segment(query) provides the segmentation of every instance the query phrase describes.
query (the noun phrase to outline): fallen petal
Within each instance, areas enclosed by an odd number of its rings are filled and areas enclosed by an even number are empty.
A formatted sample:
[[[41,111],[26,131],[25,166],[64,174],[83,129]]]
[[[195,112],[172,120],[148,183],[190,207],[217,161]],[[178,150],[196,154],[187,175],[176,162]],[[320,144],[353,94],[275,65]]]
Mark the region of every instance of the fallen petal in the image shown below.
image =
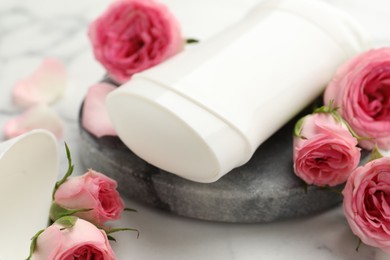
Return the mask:
[[[67,81],[66,70],[63,64],[56,59],[48,58],[43,60],[40,66],[29,76],[19,81],[13,88],[12,97],[15,104],[23,108],[32,106],[38,104],[49,104],[59,99],[64,93]]]
[[[45,105],[38,105],[32,107],[24,112],[24,113],[16,117],[11,119],[5,124],[4,129],[4,134],[5,138],[9,139],[20,135],[26,132],[30,131],[34,129],[45,129],[51,132],[59,139],[62,137],[63,131],[63,123],[61,119],[54,110],[49,107]]]
[[[97,137],[108,136],[115,136],[117,135],[109,117],[105,103],[105,99],[108,94],[116,88],[114,85],[106,83],[97,83],[89,88],[84,102],[82,118],[82,126],[89,132]]]

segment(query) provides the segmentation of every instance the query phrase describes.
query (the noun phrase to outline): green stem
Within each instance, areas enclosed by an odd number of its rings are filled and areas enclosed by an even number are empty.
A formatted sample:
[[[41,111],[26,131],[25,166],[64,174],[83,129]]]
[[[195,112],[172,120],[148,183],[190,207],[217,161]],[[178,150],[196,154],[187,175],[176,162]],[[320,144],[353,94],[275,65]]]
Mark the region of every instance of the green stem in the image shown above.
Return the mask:
[[[112,228],[108,229],[103,229],[107,235],[108,235],[115,232],[124,231],[133,231],[137,232],[137,240],[139,237],[139,230],[132,228]]]
[[[67,180],[70,175],[71,177],[72,171],[73,173],[74,166],[72,163],[72,161],[70,151],[68,146],[66,142],[65,141],[65,146],[68,163],[68,169],[66,173],[62,179],[57,182],[56,183],[52,194],[52,198],[54,201],[55,193],[60,186]]]

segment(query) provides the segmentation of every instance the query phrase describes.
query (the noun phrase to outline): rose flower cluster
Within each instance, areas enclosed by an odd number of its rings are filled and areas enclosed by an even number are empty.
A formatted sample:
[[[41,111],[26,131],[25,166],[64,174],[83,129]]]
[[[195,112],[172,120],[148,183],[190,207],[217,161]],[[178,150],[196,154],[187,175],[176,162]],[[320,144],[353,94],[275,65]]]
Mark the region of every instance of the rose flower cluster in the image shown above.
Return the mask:
[[[100,62],[106,70],[111,83],[97,83],[89,88],[83,107],[82,124],[85,129],[98,138],[107,135],[115,136],[116,132],[112,126],[104,104],[105,96],[120,85],[131,79],[132,75],[159,64],[182,51],[186,42],[182,37],[179,23],[165,5],[153,0],[114,0],[103,14],[90,24],[88,34],[96,60]],[[112,260],[116,258],[108,240],[115,240],[110,234],[114,232],[127,230],[139,232],[131,228],[113,228],[106,226],[106,222],[119,219],[123,210],[134,210],[126,208],[117,190],[117,182],[100,173],[90,169],[83,176],[71,177],[73,169],[68,148],[69,169],[62,180],[57,182],[54,189],[50,217],[52,224],[45,229],[38,231],[32,238],[29,259],[37,260],[90,259]],[[12,97],[14,104],[23,109],[23,113],[5,123],[4,133],[7,138],[12,138],[36,128],[43,128],[53,133],[59,140],[63,136],[63,121],[49,106],[59,100],[64,94],[67,81],[67,73],[64,65],[56,58],[46,58],[39,67],[29,76],[17,82],[13,88]],[[197,40],[186,41],[191,44]]]
[[[111,81],[117,84],[99,83],[89,88],[84,104],[82,119],[82,124],[84,128],[97,137],[108,135],[116,135],[109,118],[104,104],[104,100],[107,94],[121,84],[131,79],[132,75],[163,62],[183,50],[185,42],[182,37],[178,22],[165,5],[153,0],[115,0],[103,14],[90,24],[88,34],[95,57],[105,68]],[[106,222],[119,219],[121,214],[125,210],[135,211],[126,208],[117,190],[117,183],[103,174],[90,169],[82,176],[70,177],[73,170],[69,151],[66,146],[69,164],[69,169],[64,178],[57,182],[53,194],[53,200],[50,212],[51,225],[47,228],[38,232],[32,239],[29,259],[37,260],[66,259],[93,259],[112,260],[117,258],[107,240],[115,240],[110,234],[114,232],[127,230],[139,232],[131,228],[111,228],[106,226]],[[53,73],[51,67],[45,63],[30,77],[18,83],[14,88],[13,97],[16,104],[23,104],[50,103],[58,99],[63,91],[65,83],[65,73],[62,67]],[[61,128],[52,120],[38,111],[34,115],[27,114],[7,124],[6,131],[11,137],[40,126],[44,123],[47,129],[51,131]],[[54,83],[58,88],[49,93],[48,86]],[[44,117],[45,121],[35,119]]]
[[[342,193],[344,197],[343,202],[345,216],[354,234],[364,243],[371,246],[380,248],[390,254],[390,158],[382,157],[378,149],[390,150],[390,48],[381,48],[368,51],[353,58],[339,68],[334,77],[327,87],[324,94],[324,106],[315,110],[313,113],[302,118],[297,122],[294,131],[294,173],[308,184],[326,187],[346,183]],[[371,160],[358,168],[361,148],[373,151]]]
[[[106,221],[119,220],[121,213],[125,210],[135,211],[131,209],[125,209],[124,204],[117,190],[117,182],[103,174],[93,170],[89,170],[81,176],[71,177],[73,167],[68,147],[66,145],[69,166],[68,170],[64,177],[56,183],[54,188],[52,205],[50,211],[50,220],[54,223],[45,229],[38,231],[32,239],[29,257],[27,259],[37,260],[50,259],[93,259],[112,260],[116,259],[115,255],[109,243],[109,239],[115,239],[109,235],[114,232],[127,230],[138,231],[131,228],[111,228],[106,226]]]

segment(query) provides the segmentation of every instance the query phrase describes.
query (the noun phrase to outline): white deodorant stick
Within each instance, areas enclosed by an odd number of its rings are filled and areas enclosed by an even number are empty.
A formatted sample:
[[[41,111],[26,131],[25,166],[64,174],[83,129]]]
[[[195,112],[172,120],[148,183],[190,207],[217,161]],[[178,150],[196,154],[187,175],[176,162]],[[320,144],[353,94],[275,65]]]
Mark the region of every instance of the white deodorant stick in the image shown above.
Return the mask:
[[[238,23],[212,38],[200,43],[153,68],[133,76],[130,81],[111,93],[107,98],[108,111],[119,137],[133,152],[146,161],[162,169],[190,180],[207,183],[215,181],[234,168],[244,164],[250,159],[257,147],[318,96],[335,73],[337,67],[352,56],[368,48],[366,37],[349,17],[338,10],[320,1],[306,0],[269,0],[260,4]]]

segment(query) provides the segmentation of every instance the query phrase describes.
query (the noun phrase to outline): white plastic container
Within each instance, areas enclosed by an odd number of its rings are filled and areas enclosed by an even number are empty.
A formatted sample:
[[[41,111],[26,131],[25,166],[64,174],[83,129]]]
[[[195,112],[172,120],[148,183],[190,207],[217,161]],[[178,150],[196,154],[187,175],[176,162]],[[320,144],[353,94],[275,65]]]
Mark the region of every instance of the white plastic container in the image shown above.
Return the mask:
[[[271,0],[260,4],[240,22],[209,40],[201,43],[160,65],[136,75],[130,81],[111,93],[107,99],[109,113],[118,135],[131,150],[146,161],[162,169],[190,180],[201,182],[213,182],[234,168],[246,163],[260,144],[269,137],[321,93],[339,65],[347,59],[368,47],[366,37],[346,15],[322,2],[311,0]]]
[[[1,215],[0,220],[0,228],[1,232],[0,241],[0,260],[22,259],[26,259],[29,254],[31,239],[38,231],[44,228],[48,225],[49,217],[49,210],[51,205],[52,193],[59,169],[59,163],[57,141],[51,133],[45,130],[35,130],[1,143],[0,144],[0,189],[1,193],[0,200]]]

